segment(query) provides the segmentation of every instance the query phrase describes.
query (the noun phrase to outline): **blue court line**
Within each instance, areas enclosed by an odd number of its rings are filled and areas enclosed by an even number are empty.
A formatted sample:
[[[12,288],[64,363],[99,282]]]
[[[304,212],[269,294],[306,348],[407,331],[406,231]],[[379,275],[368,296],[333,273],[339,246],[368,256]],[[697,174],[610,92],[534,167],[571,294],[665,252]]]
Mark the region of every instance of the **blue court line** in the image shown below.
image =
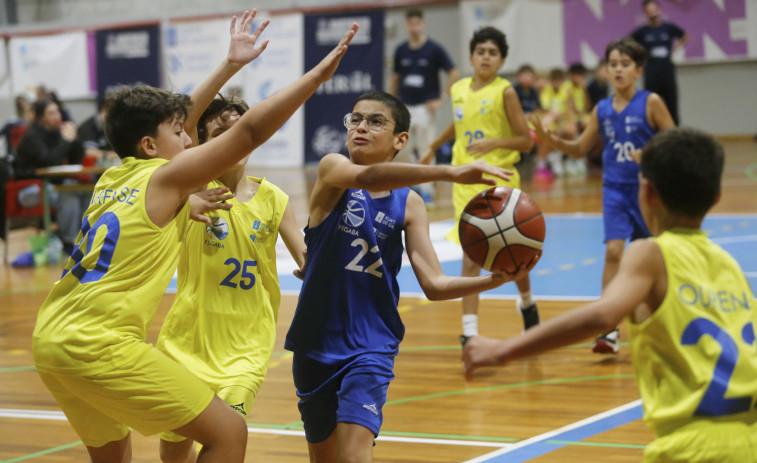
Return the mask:
[[[577,442],[624,425],[642,418],[643,414],[641,401],[637,400],[628,404],[567,426],[523,441],[514,445],[465,462],[466,463],[520,463],[525,462],[566,446],[571,442]]]

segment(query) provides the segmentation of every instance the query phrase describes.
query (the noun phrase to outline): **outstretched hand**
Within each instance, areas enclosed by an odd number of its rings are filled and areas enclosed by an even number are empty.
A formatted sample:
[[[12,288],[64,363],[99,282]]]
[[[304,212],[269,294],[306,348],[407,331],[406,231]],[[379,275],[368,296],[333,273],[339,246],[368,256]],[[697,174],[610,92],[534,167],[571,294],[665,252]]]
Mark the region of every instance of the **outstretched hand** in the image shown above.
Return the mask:
[[[533,129],[537,137],[541,140],[548,143],[550,140],[552,135],[552,131],[548,129],[545,130],[544,126],[539,116],[534,113],[532,113],[527,116],[527,120],[533,125]]]
[[[473,379],[475,370],[484,366],[491,366],[504,365],[507,359],[502,358],[501,352],[503,345],[508,341],[505,341],[478,336],[474,336],[467,339],[463,348],[462,359],[466,377],[469,380]]]
[[[349,44],[359,29],[358,23],[354,23],[345,34],[335,48],[327,55],[321,61],[312,71],[318,74],[320,82],[325,82],[331,78],[336,70],[342,58],[346,52]]]
[[[452,181],[463,184],[479,184],[496,185],[496,179],[489,177],[484,177],[485,174],[494,177],[509,181],[513,171],[493,166],[482,160],[476,160],[476,161],[466,164],[453,167]]]
[[[227,58],[229,62],[243,66],[251,62],[255,59],[264,51],[270,41],[266,40],[259,46],[255,46],[259,37],[271,21],[267,19],[258,26],[254,32],[250,33],[251,26],[258,10],[254,9],[251,11],[244,11],[238,25],[236,16],[232,17],[230,28],[230,33],[231,39]]]
[[[222,202],[230,199],[235,196],[230,193],[228,188],[222,187],[207,189],[199,191],[191,195],[189,199],[190,207],[190,219],[210,225],[212,220],[204,214],[214,210],[227,210],[232,208],[232,205]]]

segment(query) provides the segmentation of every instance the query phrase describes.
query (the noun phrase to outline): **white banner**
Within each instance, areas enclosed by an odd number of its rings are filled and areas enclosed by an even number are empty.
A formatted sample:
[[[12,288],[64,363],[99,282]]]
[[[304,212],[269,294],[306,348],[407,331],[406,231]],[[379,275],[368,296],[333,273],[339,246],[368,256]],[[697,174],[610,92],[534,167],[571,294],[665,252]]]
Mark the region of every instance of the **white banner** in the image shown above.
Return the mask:
[[[230,38],[229,31],[230,19],[219,19],[217,20],[186,22],[171,24],[166,24],[163,30],[163,50],[166,87],[173,91],[190,95],[211,73],[227,55]],[[237,75],[231,79],[224,88],[239,86],[241,81],[241,76]]]
[[[10,63],[13,89],[17,93],[24,92],[34,94],[34,89],[41,84],[50,90],[55,90],[60,99],[92,98],[90,82],[89,65],[86,31],[75,32],[35,37],[12,37],[9,42]]]
[[[302,13],[270,17],[272,21],[260,38],[270,40],[265,52],[244,69],[243,95],[245,99],[251,106],[263,100],[289,85],[303,75],[304,59],[304,21]],[[302,106],[267,142],[256,150],[249,159],[249,165],[279,167],[298,167],[304,164],[304,110]],[[265,14],[258,14],[254,29],[259,21],[267,17]]]
[[[8,64],[7,47],[4,40],[0,45],[0,99],[9,99],[12,97],[11,78]]]
[[[505,33],[509,47],[508,54],[502,72],[515,72],[523,63],[529,63],[538,69],[546,69],[557,66],[561,66],[564,60],[561,42],[563,35],[562,11],[561,2],[552,0],[474,0],[460,2],[460,11],[462,35],[465,44],[464,57],[469,55],[468,43],[477,29],[487,26],[493,26]],[[462,63],[461,75],[472,75],[473,71],[468,59]]]

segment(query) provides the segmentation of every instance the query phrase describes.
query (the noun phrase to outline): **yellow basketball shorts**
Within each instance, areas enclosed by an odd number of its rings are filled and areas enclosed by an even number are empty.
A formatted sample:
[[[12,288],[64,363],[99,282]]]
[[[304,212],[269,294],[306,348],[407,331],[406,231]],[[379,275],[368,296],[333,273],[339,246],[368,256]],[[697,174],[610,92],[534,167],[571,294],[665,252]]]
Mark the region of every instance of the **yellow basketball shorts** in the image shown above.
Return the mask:
[[[232,408],[233,408],[246,418],[249,414],[255,399],[256,393],[251,389],[240,386],[229,386],[220,388],[217,392],[217,395]],[[180,442],[186,440],[186,437],[180,435],[170,431],[160,433],[160,439],[170,442]]]
[[[702,423],[696,422],[683,427],[667,435],[657,438],[645,448],[643,463],[757,463],[757,424],[748,424],[741,422],[712,422]]]
[[[455,226],[445,235],[447,239],[457,244],[460,244],[458,232],[458,226],[460,218],[465,207],[472,198],[479,193],[493,187],[492,186],[483,184],[461,184],[455,183],[453,186],[452,200],[454,208],[455,218]],[[520,173],[513,167],[504,167],[514,172],[509,182],[496,178],[497,182],[496,186],[508,186],[520,189]]]
[[[210,403],[214,395],[210,388],[183,367],[149,344],[140,343],[127,347],[134,352],[120,353],[135,359],[127,368],[107,370],[94,374],[48,369],[38,366],[38,372],[42,380],[51,392],[84,444],[91,447],[98,447],[124,438],[132,428],[145,435],[150,435],[184,426],[198,416]]]

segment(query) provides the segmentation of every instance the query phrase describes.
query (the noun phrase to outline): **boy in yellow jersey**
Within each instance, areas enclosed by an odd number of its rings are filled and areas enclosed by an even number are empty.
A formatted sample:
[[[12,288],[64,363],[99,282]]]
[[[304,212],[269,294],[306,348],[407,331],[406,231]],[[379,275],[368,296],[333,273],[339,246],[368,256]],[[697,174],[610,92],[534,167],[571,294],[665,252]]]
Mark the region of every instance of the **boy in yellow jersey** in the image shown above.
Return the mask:
[[[300,267],[304,265],[304,238],[284,192],[265,179],[245,176],[248,155],[208,186],[207,199],[222,199],[222,203],[213,202],[196,211],[203,222],[189,221],[187,234],[179,259],[177,297],[163,324],[157,343],[158,349],[183,365],[212,388],[228,405],[247,417],[267,371],[275,340],[280,296],[276,263],[276,243],[279,233]],[[245,42],[255,42],[249,32],[253,15],[243,16],[239,29],[232,34],[229,58],[218,72],[196,90],[192,98],[199,110],[207,107],[196,123],[196,138],[199,144],[211,141],[231,128],[248,109],[247,103],[237,98],[215,98],[207,105],[208,98],[217,94],[234,72],[224,72],[229,66],[226,62],[248,63],[255,57],[252,46],[244,47]],[[172,432],[165,432],[161,435],[160,452],[161,460],[166,463],[193,461],[197,458],[192,440]],[[199,206],[206,205],[200,197]]]
[[[247,437],[244,420],[189,371],[145,341],[146,333],[177,263],[189,213],[188,196],[223,173],[270,137],[318,87],[332,76],[358,27],[354,24],[336,47],[319,64],[288,87],[257,105],[224,134],[202,145],[187,150],[190,140],[183,130],[188,97],[145,86],[119,91],[110,96],[106,132],[123,165],[109,169],[98,182],[71,259],[40,310],[32,339],[36,369],[86,447],[93,462],[128,461],[131,453],[130,427],[146,435],[171,430],[203,444],[197,462],[243,462]]]
[[[514,172],[509,180],[497,179],[497,184],[520,188],[520,176],[514,165],[520,158],[520,152],[529,152],[533,144],[517,93],[510,83],[496,74],[504,64],[509,49],[505,35],[494,27],[485,27],[475,33],[470,42],[470,60],[475,76],[458,80],[451,88],[454,121],[429,146],[420,162],[429,164],[435,151],[445,143],[455,138],[452,157],[452,165],[463,165],[479,159]],[[516,304],[523,317],[525,330],[539,323],[538,310],[532,296],[529,276],[516,281],[520,297]],[[478,294],[462,297],[463,314],[462,318],[463,332],[461,339],[462,344],[468,337],[478,335]],[[490,187],[480,184],[474,185],[453,184],[453,202],[457,222],[470,198]],[[462,265],[462,276],[476,276],[480,274],[481,268],[464,254]],[[460,244],[456,226],[445,235],[450,241]]]
[[[478,367],[505,364],[514,360],[578,342],[617,325],[624,318],[628,318],[631,335],[632,360],[643,403],[645,420],[655,433],[655,440],[645,448],[645,462],[728,463],[757,463],[757,359],[755,333],[757,302],[739,265],[729,254],[709,240],[700,227],[706,213],[719,200],[724,159],[722,147],[709,135],[690,129],[671,129],[654,136],[641,153],[641,183],[639,199],[644,217],[654,237],[633,241],[623,258],[619,271],[598,300],[549,320],[521,336],[502,341],[477,337],[470,339],[464,350],[463,358],[470,377]]]

